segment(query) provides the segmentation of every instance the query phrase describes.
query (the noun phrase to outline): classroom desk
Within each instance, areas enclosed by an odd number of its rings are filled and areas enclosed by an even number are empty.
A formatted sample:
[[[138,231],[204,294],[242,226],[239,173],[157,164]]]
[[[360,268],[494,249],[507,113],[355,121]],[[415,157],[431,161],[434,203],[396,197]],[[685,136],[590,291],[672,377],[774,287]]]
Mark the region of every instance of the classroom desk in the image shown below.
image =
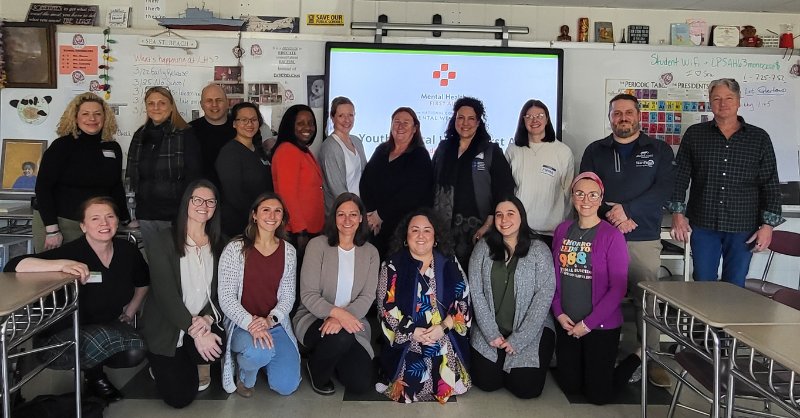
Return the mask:
[[[731,325],[723,329],[732,339],[731,351],[736,352],[737,347],[748,351],[749,362],[747,370],[742,370],[732,356],[729,361],[729,369],[734,372],[728,374],[727,417],[731,418],[734,406],[734,376],[750,385],[794,416],[800,417],[800,354],[800,325]],[[750,364],[760,358],[766,359],[768,373],[774,378],[768,379],[758,379],[749,371],[754,369]],[[787,382],[788,396],[786,392],[780,390],[780,383]]]
[[[33,210],[28,202],[27,206],[16,208],[12,208],[9,210],[4,212],[0,212],[0,222],[5,221],[5,225],[0,227],[0,236],[17,237],[32,237],[32,230]]]
[[[800,324],[800,311],[784,305],[745,289],[725,282],[642,282],[638,285],[644,290],[643,305],[647,307],[644,311],[642,333],[642,341],[646,341],[647,324],[650,324],[671,337],[679,344],[693,350],[712,363],[714,371],[714,381],[712,417],[719,418],[721,348],[720,350],[720,333],[725,326],[736,325]],[[642,358],[642,417],[647,417],[647,362],[649,357],[665,366],[657,357],[657,353],[645,346]],[[652,309],[657,305],[660,309]]]
[[[0,273],[0,326],[3,330],[0,334],[0,369],[2,388],[2,408],[4,417],[10,417],[10,396],[53,361],[41,364],[21,378],[19,382],[12,382],[10,377],[9,360],[50,350],[56,353],[52,360],[64,353],[70,348],[74,348],[75,360],[75,404],[77,416],[81,416],[81,394],[80,359],[78,339],[78,283],[75,276],[57,272],[47,273]],[[61,344],[40,347],[26,352],[12,352],[16,347],[71,313],[74,340]]]

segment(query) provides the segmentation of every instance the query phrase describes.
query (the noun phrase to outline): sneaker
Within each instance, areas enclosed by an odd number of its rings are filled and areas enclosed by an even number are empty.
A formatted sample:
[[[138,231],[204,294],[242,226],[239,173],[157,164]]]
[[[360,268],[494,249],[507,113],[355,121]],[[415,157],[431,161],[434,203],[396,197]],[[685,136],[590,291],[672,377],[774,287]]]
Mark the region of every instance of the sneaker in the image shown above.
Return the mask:
[[[249,398],[253,396],[254,390],[253,388],[248,388],[244,386],[243,382],[241,380],[237,381],[236,392],[239,395],[244,398]]]
[[[628,383],[632,384],[640,382],[642,378],[642,367],[640,363],[631,376],[628,381]]]
[[[329,380],[326,384],[319,385],[314,381],[313,376],[311,372],[309,363],[307,360],[306,365],[306,370],[308,374],[310,383],[312,388],[316,393],[321,395],[328,396],[335,394],[335,388],[334,384]]]
[[[665,388],[669,388],[672,382],[669,374],[661,365],[653,364],[648,366],[648,378],[649,382],[655,386]]]
[[[211,382],[210,371],[210,365],[206,364],[197,366],[198,372],[198,377],[199,381],[198,392],[204,391],[209,387]]]

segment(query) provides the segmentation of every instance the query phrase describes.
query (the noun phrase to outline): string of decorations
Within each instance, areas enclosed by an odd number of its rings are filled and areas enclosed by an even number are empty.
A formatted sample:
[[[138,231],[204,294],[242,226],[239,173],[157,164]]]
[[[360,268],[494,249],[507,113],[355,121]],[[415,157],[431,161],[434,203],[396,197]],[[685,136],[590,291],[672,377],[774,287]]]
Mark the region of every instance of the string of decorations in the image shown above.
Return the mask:
[[[110,63],[117,60],[111,56],[111,45],[115,44],[116,40],[110,38],[111,34],[110,28],[103,29],[104,42],[101,48],[103,53],[102,58],[104,63],[99,66],[101,73],[99,77],[102,81],[100,89],[106,92],[104,95],[105,100],[109,100],[111,96],[111,91],[110,93],[111,86],[110,81],[111,77],[109,74],[111,67]]]
[[[0,18],[0,89],[4,88],[6,84],[7,78],[5,67],[5,55],[3,39],[3,28],[4,22]]]

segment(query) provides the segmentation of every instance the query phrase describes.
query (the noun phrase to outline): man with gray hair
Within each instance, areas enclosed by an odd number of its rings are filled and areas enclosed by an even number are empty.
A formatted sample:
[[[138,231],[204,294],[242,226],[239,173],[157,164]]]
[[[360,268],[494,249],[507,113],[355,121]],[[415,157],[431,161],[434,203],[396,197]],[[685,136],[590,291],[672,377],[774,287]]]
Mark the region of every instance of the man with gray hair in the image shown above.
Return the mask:
[[[785,221],[781,215],[781,203],[776,160],[771,140],[767,132],[746,122],[738,113],[740,105],[740,86],[736,80],[728,78],[712,81],[709,86],[709,99],[714,119],[691,126],[684,135],[676,158],[676,180],[668,206],[673,218],[672,238],[684,242],[691,239],[694,272],[693,276],[696,281],[717,281],[720,257],[722,257],[722,280],[744,287],[752,252],[763,251],[770,246],[773,228]],[[688,202],[684,203],[690,181],[691,187]]]

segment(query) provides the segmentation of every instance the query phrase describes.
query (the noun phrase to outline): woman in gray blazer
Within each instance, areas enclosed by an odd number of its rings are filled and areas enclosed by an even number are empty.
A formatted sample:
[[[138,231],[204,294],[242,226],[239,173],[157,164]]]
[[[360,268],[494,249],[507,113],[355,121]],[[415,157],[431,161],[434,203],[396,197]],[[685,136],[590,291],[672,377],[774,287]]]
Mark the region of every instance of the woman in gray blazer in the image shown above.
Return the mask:
[[[543,242],[537,239],[528,225],[525,208],[518,198],[512,196],[500,201],[495,207],[493,224],[483,240],[476,245],[470,259],[469,279],[474,313],[474,321],[470,337],[472,349],[471,372],[474,386],[486,391],[493,391],[504,387],[517,397],[525,399],[538,397],[541,393],[555,345],[554,324],[549,312],[555,288],[554,267],[549,249]]]
[[[357,136],[349,134],[354,124],[355,113],[352,101],[346,97],[337,97],[332,100],[330,110],[330,117],[334,130],[323,142],[320,149],[318,158],[323,174],[323,189],[326,214],[331,211],[334,201],[341,193],[348,192],[360,195],[359,188],[360,179],[367,162],[362,142]]]
[[[335,373],[347,390],[356,393],[362,393],[369,389],[372,375],[372,358],[374,354],[370,344],[370,327],[365,316],[375,300],[380,259],[376,248],[367,241],[369,231],[366,220],[364,205],[359,197],[352,193],[342,193],[337,198],[327,216],[324,234],[309,241],[301,270],[300,291],[301,303],[293,321],[299,341],[311,351],[306,365],[313,391],[323,395],[332,395],[336,391],[331,379]]]

